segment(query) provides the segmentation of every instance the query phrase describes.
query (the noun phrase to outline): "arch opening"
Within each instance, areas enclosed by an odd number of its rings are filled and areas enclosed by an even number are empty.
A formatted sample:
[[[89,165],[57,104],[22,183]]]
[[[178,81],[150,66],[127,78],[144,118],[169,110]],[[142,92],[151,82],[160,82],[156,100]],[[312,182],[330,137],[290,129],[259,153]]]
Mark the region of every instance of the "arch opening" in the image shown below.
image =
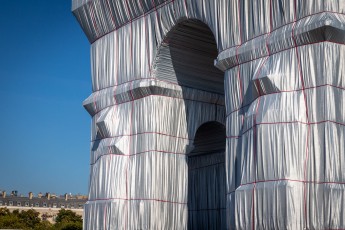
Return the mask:
[[[193,150],[187,154],[188,177],[184,178],[188,183],[187,198],[188,202],[188,229],[226,229],[226,223],[226,182],[225,165],[226,127],[221,123],[225,123],[224,92],[224,73],[213,65],[218,53],[217,44],[211,29],[201,21],[188,19],[179,23],[167,34],[158,51],[153,73],[156,78],[182,86],[182,93],[185,100],[183,105],[186,117],[182,116],[178,119],[186,119],[188,136],[194,136]],[[192,96],[193,100],[189,100]]]
[[[212,121],[210,122],[205,123],[199,127],[195,135],[194,141],[193,146],[194,144],[194,149],[189,153],[189,157],[191,157],[195,155],[199,155],[210,154],[217,152],[223,152],[225,151],[226,139],[226,129],[224,125],[218,122]]]
[[[162,43],[157,55],[157,59],[154,68],[155,74],[157,78],[163,80],[179,84],[179,85],[202,90],[214,93],[224,94],[223,72],[214,66],[214,61],[217,57],[218,53],[217,44],[213,34],[209,27],[199,20],[190,19],[178,23],[167,35]]]
[[[226,188],[225,159],[226,133],[226,129],[223,124],[216,122],[207,122],[199,127],[196,133],[194,141],[194,149],[188,156],[188,229],[226,229]]]

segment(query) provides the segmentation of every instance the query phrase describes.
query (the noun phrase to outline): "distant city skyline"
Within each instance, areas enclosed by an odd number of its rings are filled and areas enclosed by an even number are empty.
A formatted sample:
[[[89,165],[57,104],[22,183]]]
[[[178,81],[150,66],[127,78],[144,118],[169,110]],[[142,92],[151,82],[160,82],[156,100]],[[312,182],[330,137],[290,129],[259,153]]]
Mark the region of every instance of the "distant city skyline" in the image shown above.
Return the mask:
[[[1,102],[0,125],[0,188],[8,191],[17,190],[24,195],[30,192],[38,193],[53,192],[59,194],[69,193],[76,194],[87,194],[89,173],[90,117],[82,106],[82,102],[91,92],[90,61],[90,45],[71,12],[71,0],[54,0],[50,1],[42,0],[31,1],[17,0],[2,0],[0,10],[0,22],[2,33],[0,37],[0,94]]]
[[[5,192],[6,192],[6,196],[11,196],[11,194],[13,191],[17,191],[18,192],[16,196],[20,197],[20,196],[24,197],[28,197],[30,192],[31,193],[32,193],[34,197],[38,197],[40,193],[43,196],[47,195],[46,194],[46,193],[50,193],[52,195],[60,196],[64,196],[66,194],[74,196],[80,195],[85,196],[88,194],[67,192],[61,193],[57,193],[53,191],[46,191],[42,192],[42,191],[37,192],[29,191],[24,193],[20,191],[14,189],[10,190],[8,190],[0,188],[0,196],[2,196],[2,193]]]

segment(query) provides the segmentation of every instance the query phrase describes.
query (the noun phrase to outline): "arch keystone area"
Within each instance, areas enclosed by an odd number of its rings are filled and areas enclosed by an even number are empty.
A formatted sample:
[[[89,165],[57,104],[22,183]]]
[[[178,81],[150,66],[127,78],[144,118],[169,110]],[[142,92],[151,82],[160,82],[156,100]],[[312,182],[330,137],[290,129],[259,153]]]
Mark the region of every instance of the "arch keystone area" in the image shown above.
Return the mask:
[[[91,158],[89,200],[85,206],[84,229],[345,229],[345,153],[345,111],[344,107],[345,93],[345,5],[343,1],[321,0],[304,1],[300,0],[235,0],[72,0],[72,11],[91,44],[92,93],[82,104],[92,117]],[[212,127],[202,124],[219,124],[225,132],[220,139]],[[221,139],[225,148],[214,152],[211,147]],[[207,149],[206,154],[199,154],[201,149]]]

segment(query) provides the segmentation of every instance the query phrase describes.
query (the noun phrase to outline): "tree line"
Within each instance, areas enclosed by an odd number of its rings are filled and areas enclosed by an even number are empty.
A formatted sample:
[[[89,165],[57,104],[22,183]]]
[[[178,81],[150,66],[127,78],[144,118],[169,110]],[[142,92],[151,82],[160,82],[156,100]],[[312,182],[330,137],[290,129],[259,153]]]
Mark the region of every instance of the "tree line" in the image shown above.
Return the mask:
[[[8,208],[0,208],[0,229],[6,229],[39,230],[82,230],[82,220],[81,216],[70,210],[61,209],[58,213],[55,219],[55,225],[46,220],[42,220],[39,216],[39,212],[38,212],[33,209],[18,211],[20,210],[15,210],[11,212]]]

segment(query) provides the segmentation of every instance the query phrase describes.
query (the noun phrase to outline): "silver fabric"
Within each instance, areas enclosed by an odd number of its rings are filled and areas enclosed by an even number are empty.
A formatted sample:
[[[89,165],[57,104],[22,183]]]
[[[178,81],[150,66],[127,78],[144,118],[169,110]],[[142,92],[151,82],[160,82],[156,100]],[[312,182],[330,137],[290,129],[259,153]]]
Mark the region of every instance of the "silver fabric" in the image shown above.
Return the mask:
[[[279,0],[275,1],[251,0],[72,0],[72,10],[91,44],[92,93],[83,104],[92,117],[89,200],[85,206],[84,229],[196,229],[198,219],[203,219],[206,229],[345,229],[345,223],[345,52],[345,0]],[[201,158],[193,167],[188,159],[194,148],[195,134],[201,125],[212,120],[226,125],[226,146],[224,163],[204,171],[191,169],[214,163],[217,156]],[[200,200],[208,201],[210,192],[205,192],[203,197],[191,197],[190,186],[197,186],[205,180],[215,188],[220,181],[225,181],[219,190],[224,196],[221,204],[213,207],[224,214],[217,216],[210,211],[192,214],[190,210],[209,209]],[[223,166],[225,170],[225,180],[220,173]],[[221,224],[208,222],[211,217]],[[209,64],[215,51],[214,63]]]

